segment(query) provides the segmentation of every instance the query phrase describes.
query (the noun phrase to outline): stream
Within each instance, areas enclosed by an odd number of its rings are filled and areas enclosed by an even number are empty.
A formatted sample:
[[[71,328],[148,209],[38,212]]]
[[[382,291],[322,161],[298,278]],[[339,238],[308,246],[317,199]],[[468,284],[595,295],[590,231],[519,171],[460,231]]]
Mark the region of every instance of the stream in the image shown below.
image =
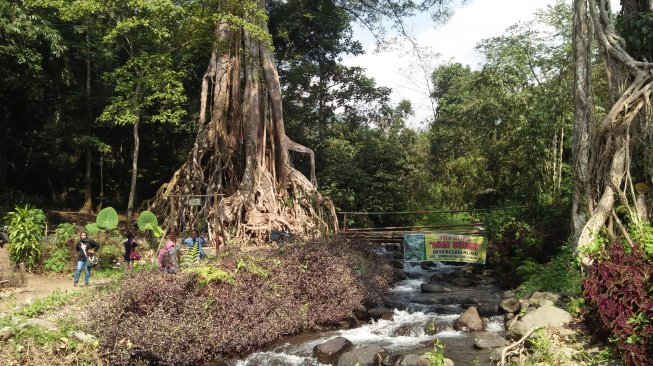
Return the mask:
[[[468,269],[468,275],[477,277],[474,284],[464,287],[446,285],[455,291],[443,293],[422,293],[421,285],[428,282],[430,278],[460,278],[461,269],[468,268],[461,265],[445,265],[437,262],[433,266],[415,265],[404,263],[407,279],[394,283],[385,299],[384,306],[392,312],[391,320],[372,320],[356,328],[319,332],[305,333],[285,338],[271,345],[262,351],[251,354],[242,359],[232,361],[228,364],[236,366],[328,366],[318,362],[311,354],[314,347],[336,337],[344,337],[353,343],[356,348],[368,345],[379,345],[388,350],[392,355],[423,354],[433,350],[433,344],[437,337],[444,346],[444,356],[454,361],[456,365],[490,365],[489,356],[492,350],[478,350],[473,347],[475,333],[454,330],[452,324],[469,305],[478,306],[480,312],[483,303],[493,306],[499,302],[501,290],[491,283],[491,278],[482,278],[483,267],[475,267],[474,275]],[[504,334],[504,317],[491,310],[495,315],[486,318],[486,331]],[[433,336],[428,334],[424,329],[435,322],[437,331]]]

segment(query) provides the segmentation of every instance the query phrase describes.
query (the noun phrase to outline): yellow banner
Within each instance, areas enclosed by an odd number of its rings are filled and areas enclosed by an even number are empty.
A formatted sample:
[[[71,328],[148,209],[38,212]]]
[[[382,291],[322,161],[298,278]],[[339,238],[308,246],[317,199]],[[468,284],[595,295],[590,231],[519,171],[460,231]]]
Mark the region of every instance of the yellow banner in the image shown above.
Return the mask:
[[[456,234],[443,232],[437,233],[404,234],[404,259],[407,261],[418,261],[422,260],[437,261],[446,261],[470,263],[485,264],[488,242],[486,237],[479,235]]]

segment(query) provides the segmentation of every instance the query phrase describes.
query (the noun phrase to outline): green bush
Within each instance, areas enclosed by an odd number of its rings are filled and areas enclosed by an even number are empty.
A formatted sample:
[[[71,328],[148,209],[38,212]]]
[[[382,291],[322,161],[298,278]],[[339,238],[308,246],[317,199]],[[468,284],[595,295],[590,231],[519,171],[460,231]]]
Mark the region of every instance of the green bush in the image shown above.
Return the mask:
[[[546,264],[541,264],[530,261],[527,261],[517,268],[517,272],[526,280],[519,287],[517,291],[517,296],[522,296],[537,291],[560,292],[566,292],[576,294],[581,294],[581,287],[582,275],[575,256],[569,247],[564,247],[562,251]]]
[[[15,211],[8,213],[5,217],[5,222],[8,226],[8,233],[9,237],[8,250],[10,258],[14,263],[25,263],[27,267],[31,269],[36,267],[39,263],[43,250],[44,244],[42,240],[46,221],[46,217],[43,211],[26,204],[24,207],[15,207]]]
[[[74,241],[76,234],[76,230],[75,226],[69,223],[63,223],[58,225],[53,234],[49,236],[45,246],[44,261],[44,269],[48,271],[58,272],[59,273],[64,272],[72,266],[72,252],[70,246]]]
[[[566,229],[568,220],[567,210],[559,206],[552,205],[548,206],[516,207],[482,214],[481,221],[485,223],[487,229],[489,242],[487,264],[496,270],[496,278],[504,287],[515,288],[529,276],[529,272],[539,269],[539,265],[547,262],[560,251],[568,234]],[[516,270],[521,267],[520,271]]]
[[[51,252],[45,260],[44,265],[44,269],[48,271],[56,272],[60,273],[64,272],[69,268],[71,263],[70,258],[70,251],[66,248],[59,248]]]

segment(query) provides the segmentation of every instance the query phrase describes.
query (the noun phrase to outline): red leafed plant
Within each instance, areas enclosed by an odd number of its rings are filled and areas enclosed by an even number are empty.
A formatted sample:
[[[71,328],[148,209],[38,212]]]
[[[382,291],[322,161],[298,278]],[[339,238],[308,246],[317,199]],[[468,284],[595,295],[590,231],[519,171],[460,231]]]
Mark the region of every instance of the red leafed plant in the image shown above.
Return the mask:
[[[596,319],[600,321],[592,324],[598,327],[598,334],[608,337],[622,354],[625,365],[649,365],[653,357],[653,263],[646,256],[638,245],[626,248],[622,243],[613,243],[607,247],[605,251],[594,256],[594,263],[589,269],[583,284],[583,291],[589,307],[589,319]]]

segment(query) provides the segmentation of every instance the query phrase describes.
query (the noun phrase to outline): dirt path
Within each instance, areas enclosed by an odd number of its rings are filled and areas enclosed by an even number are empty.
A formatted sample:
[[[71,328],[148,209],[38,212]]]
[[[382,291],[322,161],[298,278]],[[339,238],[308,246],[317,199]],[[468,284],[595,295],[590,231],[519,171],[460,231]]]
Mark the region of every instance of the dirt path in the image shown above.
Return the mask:
[[[43,275],[27,274],[27,287],[9,288],[4,288],[0,289],[0,312],[10,309],[17,305],[27,304],[50,295],[56,290],[64,292],[75,289],[73,283],[72,274],[66,275]],[[99,281],[93,281],[93,277],[91,277],[91,288],[95,282],[97,284]]]
[[[77,288],[73,286],[73,272],[63,274],[39,274],[27,273],[27,286],[21,287],[8,287],[0,285],[0,313],[12,308],[17,305],[23,305],[48,296],[57,290],[64,292]],[[13,266],[10,264],[6,246],[0,249],[0,278],[16,278],[17,274],[10,270]],[[106,282],[109,280],[91,277],[91,287],[97,284]],[[83,284],[83,273],[79,282]]]

